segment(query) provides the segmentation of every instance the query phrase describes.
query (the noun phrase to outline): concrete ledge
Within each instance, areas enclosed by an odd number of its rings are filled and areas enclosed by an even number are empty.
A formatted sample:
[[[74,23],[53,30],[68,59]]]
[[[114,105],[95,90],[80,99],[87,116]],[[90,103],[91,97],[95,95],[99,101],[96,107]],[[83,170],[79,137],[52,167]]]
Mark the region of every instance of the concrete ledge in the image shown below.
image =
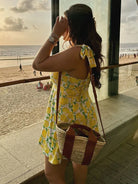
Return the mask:
[[[134,89],[127,91],[116,96],[111,97],[105,100],[102,101],[101,100],[99,104],[101,113],[104,126],[104,127],[106,134],[109,132],[110,132],[118,127],[132,119],[138,115],[138,95],[137,90],[138,92],[138,87],[135,87]],[[99,128],[101,133],[102,133],[100,123],[99,124]]]
[[[38,141],[40,134],[43,122],[38,124],[33,124],[32,126],[26,127],[16,132],[13,132],[9,134],[0,137],[0,183],[3,184],[17,184],[22,182],[33,176],[37,173],[44,169],[44,157],[42,153],[42,151],[39,145],[38,146]]]

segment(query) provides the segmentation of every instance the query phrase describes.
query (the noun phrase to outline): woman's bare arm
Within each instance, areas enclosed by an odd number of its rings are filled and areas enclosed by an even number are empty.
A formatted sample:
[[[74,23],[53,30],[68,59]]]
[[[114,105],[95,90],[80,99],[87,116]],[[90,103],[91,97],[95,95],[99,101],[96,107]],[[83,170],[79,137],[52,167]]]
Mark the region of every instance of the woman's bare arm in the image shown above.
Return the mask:
[[[76,47],[78,46],[71,48],[66,50],[66,51],[61,52],[52,56],[48,56],[47,58],[43,58],[46,57],[42,55],[40,60],[39,53],[38,55],[34,61],[33,66],[34,69],[40,71],[47,71],[51,72],[62,71],[66,71],[68,72],[78,69],[79,63],[80,62],[79,57],[80,47]],[[43,51],[45,56],[45,49],[49,46],[50,49],[51,43],[48,43],[48,40],[45,45],[43,47],[41,51],[41,54]],[[39,61],[41,62],[38,62]]]
[[[33,67],[35,70],[46,71],[69,71],[74,69],[75,67],[75,62],[74,64],[76,50],[75,48],[69,49],[65,51],[52,56],[50,56],[51,52],[54,47],[54,43],[53,45],[48,39],[40,50],[35,58],[34,62],[33,63]],[[53,33],[57,35],[58,38],[60,38],[60,36],[64,35],[64,34],[68,28],[68,23],[67,19],[62,17],[60,21],[58,16],[56,22],[53,29]]]

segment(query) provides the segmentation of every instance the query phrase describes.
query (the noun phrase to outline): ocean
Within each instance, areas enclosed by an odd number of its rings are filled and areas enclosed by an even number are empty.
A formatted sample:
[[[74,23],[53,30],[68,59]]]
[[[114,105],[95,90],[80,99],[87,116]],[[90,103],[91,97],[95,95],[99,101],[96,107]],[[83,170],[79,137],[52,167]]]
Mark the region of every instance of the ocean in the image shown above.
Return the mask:
[[[23,65],[28,65],[32,64],[33,59],[39,50],[41,46],[39,45],[0,45],[0,68],[7,67],[17,66],[21,64],[20,63]]]
[[[22,65],[31,65],[34,57],[39,50],[41,46],[39,45],[0,45],[0,68],[6,67],[19,66],[21,62]],[[138,43],[121,43],[120,46],[120,55],[123,54],[134,54],[134,53],[138,54]]]

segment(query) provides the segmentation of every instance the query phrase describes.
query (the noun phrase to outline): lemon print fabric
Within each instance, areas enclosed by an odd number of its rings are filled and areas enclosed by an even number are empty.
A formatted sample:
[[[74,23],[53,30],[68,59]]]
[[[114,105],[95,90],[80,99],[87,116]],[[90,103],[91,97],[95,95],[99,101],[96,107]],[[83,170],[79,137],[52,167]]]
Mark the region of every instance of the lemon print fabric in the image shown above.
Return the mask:
[[[98,127],[96,113],[92,102],[90,98],[88,93],[88,89],[90,81],[90,75],[84,80],[79,79],[72,77],[67,73],[66,72],[62,72],[61,81],[60,94],[59,103],[58,122],[66,122],[71,124],[76,123],[86,125],[95,130],[98,131]],[[49,162],[53,164],[60,164],[62,159],[62,155],[60,154],[57,140],[56,127],[56,100],[57,92],[58,76],[58,72],[53,72],[50,77],[53,84],[46,111],[46,113],[43,126],[42,128],[42,132],[39,141],[39,143],[43,149],[43,153],[49,158]],[[95,59],[94,58],[94,54],[90,47],[86,45],[82,45],[81,48],[80,55],[82,59],[88,58],[89,64],[91,68],[96,67]]]

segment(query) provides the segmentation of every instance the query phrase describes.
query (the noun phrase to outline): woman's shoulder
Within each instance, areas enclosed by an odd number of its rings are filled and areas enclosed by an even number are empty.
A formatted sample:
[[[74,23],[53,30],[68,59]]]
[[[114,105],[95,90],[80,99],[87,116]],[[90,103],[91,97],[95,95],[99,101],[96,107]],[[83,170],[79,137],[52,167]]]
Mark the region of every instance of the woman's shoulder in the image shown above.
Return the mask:
[[[77,45],[73,46],[67,49],[66,52],[70,53],[71,55],[76,56],[81,55],[82,50],[83,52],[84,46],[85,45]]]
[[[71,60],[77,60],[75,59],[80,58],[80,54],[82,49],[81,45],[77,45],[73,46],[67,49],[62,52],[59,53],[62,54],[64,56],[65,55],[68,59],[71,58],[73,59]]]
[[[68,49],[70,51],[74,53],[75,54],[79,52],[81,54],[88,52],[89,54],[89,52],[94,54],[90,46],[83,44],[81,45],[76,45]]]
[[[79,52],[82,48],[82,46],[80,45],[77,45],[73,46],[67,49],[67,50],[77,53],[75,52]]]

